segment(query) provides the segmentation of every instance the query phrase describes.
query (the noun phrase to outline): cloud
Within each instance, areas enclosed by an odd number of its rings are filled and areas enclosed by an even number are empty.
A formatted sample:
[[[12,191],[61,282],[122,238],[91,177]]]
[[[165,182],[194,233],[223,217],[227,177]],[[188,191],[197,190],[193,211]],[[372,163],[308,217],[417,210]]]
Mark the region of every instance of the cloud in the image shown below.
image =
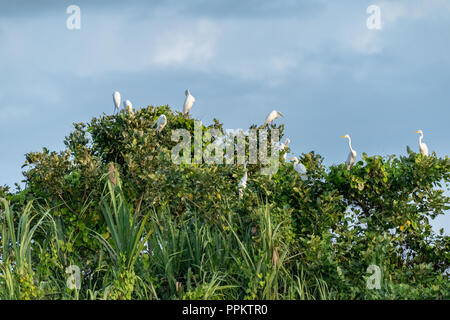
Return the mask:
[[[216,44],[218,36],[218,29],[216,25],[208,20],[203,19],[193,23],[193,26],[187,29],[185,25],[179,26],[174,30],[165,31],[157,35],[154,48],[152,62],[155,67],[170,67],[183,65],[188,68],[198,66],[203,67],[215,57]]]
[[[8,49],[0,52],[1,62],[12,61],[18,64],[34,68],[43,73],[59,73],[87,78],[103,74],[134,72],[138,73],[167,68],[174,70],[221,74],[247,81],[261,81],[271,86],[282,85],[290,74],[300,69],[317,77],[322,74],[320,63],[304,57],[328,51],[336,44],[345,53],[350,51],[359,54],[376,54],[382,50],[382,45],[362,26],[355,28],[356,19],[339,28],[334,27],[341,20],[343,9],[336,10],[337,6],[332,6],[329,11],[323,2],[305,2],[301,4],[297,1],[285,0],[280,3],[272,3],[256,0],[212,3],[200,0],[195,0],[182,4],[157,2],[146,10],[127,10],[112,12],[100,6],[88,6],[85,2],[80,3],[82,14],[82,30],[70,31],[65,28],[65,12],[44,11],[29,19],[17,21],[11,19],[0,22],[0,29],[8,29],[8,36],[0,38],[0,46]],[[34,61],[34,57],[39,57],[39,64]],[[221,20],[212,19],[219,16]],[[287,14],[293,11],[297,14]]]
[[[141,21],[133,22],[133,16],[115,15],[107,15],[100,12],[91,14],[82,21],[82,28],[78,31],[70,31],[66,29],[62,19],[52,16],[40,16],[25,21],[3,20],[0,24],[0,30],[8,30],[0,34],[0,65],[7,65],[13,62],[18,65],[31,66],[40,72],[74,74],[81,77],[88,77],[98,74],[116,72],[141,72],[150,68],[163,67],[185,67],[189,69],[203,66],[214,58],[216,41],[218,34],[218,30],[214,23],[206,19],[182,20],[175,23],[157,20]]]
[[[5,70],[9,70],[9,65],[15,65],[14,76],[26,77],[31,72],[51,78],[55,76],[76,77],[85,79],[118,74],[142,74],[152,72],[178,72],[184,75],[218,75],[237,80],[270,87],[282,86],[294,79],[304,81],[321,81],[333,78],[335,74],[350,73],[356,80],[361,80],[371,73],[362,68],[355,68],[358,63],[369,57],[382,56],[387,48],[391,50],[399,44],[398,33],[394,38],[391,31],[403,19],[420,19],[450,7],[440,0],[402,2],[398,1],[383,1],[379,3],[382,9],[382,19],[389,28],[381,31],[368,30],[365,23],[367,18],[366,5],[350,6],[342,3],[306,2],[302,3],[286,0],[281,3],[261,3],[256,0],[244,3],[240,1],[211,3],[201,0],[192,0],[185,3],[156,1],[149,5],[143,1],[136,7],[126,9],[115,4],[111,7],[94,6],[82,1],[82,30],[70,31],[65,28],[66,11],[45,10],[29,19],[4,18],[0,23],[0,66]],[[308,14],[289,15],[285,12],[305,9]]]
[[[444,11],[450,12],[450,2],[446,0],[410,0],[406,1],[381,1],[379,5],[382,11],[382,21],[389,26],[402,20],[417,20],[426,19],[432,15]]]
[[[287,0],[275,3],[253,0],[248,2],[236,1],[208,2],[201,0],[192,0],[187,3],[159,2],[139,8],[116,11],[100,6],[94,6],[82,1],[80,5],[82,12],[82,30],[70,31],[65,28],[65,11],[46,10],[27,20],[5,19],[0,25],[0,30],[9,30],[0,37],[0,47],[6,48],[0,52],[0,65],[12,62],[45,73],[57,73],[86,78],[104,74],[121,73],[139,73],[166,69],[205,73],[216,73],[248,81],[258,81],[273,86],[281,85],[296,71],[317,79],[324,75],[323,70],[334,63],[332,59],[319,61],[315,57],[326,57],[322,53],[338,51],[340,55],[369,55],[380,54],[384,47],[383,38],[365,27],[366,10],[354,12],[339,4],[326,5],[322,2],[299,2]],[[392,6],[388,20],[392,21],[405,14],[400,6]],[[39,63],[33,60],[39,56]],[[297,14],[287,14],[293,11]]]

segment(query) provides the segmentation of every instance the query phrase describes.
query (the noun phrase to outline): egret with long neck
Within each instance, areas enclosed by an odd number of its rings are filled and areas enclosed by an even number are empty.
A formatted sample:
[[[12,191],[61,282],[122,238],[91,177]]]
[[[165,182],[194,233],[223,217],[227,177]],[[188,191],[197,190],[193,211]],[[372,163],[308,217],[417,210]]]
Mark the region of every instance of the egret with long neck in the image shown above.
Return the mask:
[[[347,167],[347,171],[348,169],[349,171],[354,164],[356,160],[357,154],[358,153],[354,150],[353,149],[351,145],[351,139],[349,135],[347,134],[343,136],[342,137],[342,138],[346,138],[348,139],[348,143],[350,150],[346,163]]]
[[[418,130],[414,132],[420,134],[419,141],[419,147],[420,151],[423,156],[428,156],[428,148],[426,144],[422,142],[423,140],[423,134],[422,130]]]

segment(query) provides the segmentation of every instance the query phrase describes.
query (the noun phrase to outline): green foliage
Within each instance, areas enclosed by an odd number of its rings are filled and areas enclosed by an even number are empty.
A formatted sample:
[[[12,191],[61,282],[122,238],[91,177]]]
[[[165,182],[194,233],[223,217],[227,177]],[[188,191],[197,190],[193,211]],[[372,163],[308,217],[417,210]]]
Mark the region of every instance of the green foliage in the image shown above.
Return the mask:
[[[2,223],[0,231],[2,250],[2,276],[6,283],[8,297],[14,299],[26,299],[37,298],[40,294],[34,280],[34,272],[32,268],[32,261],[31,257],[32,241],[33,236],[36,230],[41,224],[47,213],[45,213],[33,227],[32,222],[35,217],[32,217],[32,202],[28,203],[23,212],[18,219],[17,228],[14,223],[14,212],[12,212],[9,203],[4,199],[0,199],[4,209],[4,218],[6,221]]]
[[[13,193],[7,186],[0,187],[0,197],[5,198],[0,209],[1,254],[0,265],[0,299],[362,299],[449,299],[449,235],[434,233],[429,222],[450,209],[450,199],[444,193],[450,181],[450,160],[431,155],[426,158],[409,150],[406,155],[384,157],[366,155],[349,170],[343,165],[324,166],[322,156],[311,151],[298,157],[307,169],[307,177],[303,181],[290,163],[285,163],[281,157],[279,170],[271,176],[261,174],[262,163],[247,165],[248,181],[241,200],[237,186],[244,173],[243,165],[215,164],[173,164],[170,153],[176,143],[171,138],[172,129],[185,129],[194,133],[194,121],[166,106],[149,106],[132,114],[124,111],[116,115],[103,115],[87,123],[74,124],[74,131],[65,138],[66,149],[55,153],[46,149],[27,154],[24,166],[25,189]],[[68,289],[66,267],[77,265],[82,271],[81,289]],[[366,283],[370,275],[367,271],[368,265],[378,265],[381,270],[381,289],[368,289]],[[155,130],[156,119],[164,113],[169,121],[160,135]],[[223,133],[222,124],[216,120],[210,125],[202,127],[203,132],[213,128]],[[271,124],[271,128],[280,130],[282,139],[284,127]]]
[[[132,214],[130,211],[122,192],[120,179],[116,171],[113,171],[115,184],[109,178],[106,183],[109,191],[104,197],[102,201],[102,209],[105,221],[108,227],[108,235],[110,232],[113,243],[113,247],[109,243],[100,237],[111,256],[112,260],[119,266],[123,265],[127,269],[132,268],[144,247],[144,245],[151,233],[143,236],[146,220],[145,216],[140,222],[138,213]]]

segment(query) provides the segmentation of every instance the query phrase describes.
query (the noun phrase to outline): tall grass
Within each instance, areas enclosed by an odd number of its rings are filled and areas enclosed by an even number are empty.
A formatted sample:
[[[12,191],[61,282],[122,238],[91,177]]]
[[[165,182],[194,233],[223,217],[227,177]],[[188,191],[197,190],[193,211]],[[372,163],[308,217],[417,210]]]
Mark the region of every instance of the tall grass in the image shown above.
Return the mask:
[[[142,218],[137,214],[132,214],[121,189],[120,181],[117,177],[118,185],[113,184],[112,180],[107,180],[106,184],[108,188],[108,193],[102,198],[102,212],[113,241],[113,246],[102,237],[98,237],[100,239],[111,256],[112,260],[118,265],[124,262],[124,267],[128,269],[132,268],[142,251],[147,240],[151,234],[149,231],[146,236],[143,236],[145,229],[146,221],[146,217]]]
[[[232,212],[223,216],[223,223],[207,223],[196,213],[192,213],[185,219],[179,220],[163,209],[155,212],[151,217],[150,226],[156,233],[147,241],[150,251],[149,268],[153,276],[161,281],[164,289],[159,291],[159,297],[166,299],[184,298],[233,299],[326,299],[333,298],[326,286],[316,278],[314,288],[309,288],[300,263],[295,266],[301,277],[292,275],[292,271],[284,268],[290,254],[288,246],[283,241],[280,230],[283,223],[273,224],[269,205],[261,205],[254,212],[258,234],[251,234],[255,226],[244,224],[240,216]]]
[[[114,184],[110,178],[105,183],[105,191],[99,205],[110,237],[93,232],[103,249],[99,250],[96,267],[79,265],[83,260],[67,248],[74,244],[72,235],[64,235],[64,230],[52,216],[52,209],[34,209],[31,202],[20,212],[13,214],[7,202],[3,200],[3,217],[1,221],[1,246],[2,252],[0,286],[0,298],[5,299],[43,298],[48,299],[329,299],[335,297],[324,281],[306,273],[285,238],[288,212],[279,212],[280,218],[274,218],[270,205],[262,203],[248,216],[244,217],[231,210],[220,213],[218,220],[212,220],[197,212],[187,212],[182,216],[173,216],[166,207],[153,208],[143,214],[129,207],[124,195],[120,181],[117,176]],[[67,278],[66,267],[76,263],[82,271],[81,289],[69,289],[66,285]],[[38,227],[48,238],[32,241]]]
[[[6,297],[10,299],[27,298],[31,298],[37,296],[38,289],[33,282],[32,255],[33,236],[49,212],[45,212],[32,216],[33,205],[31,201],[26,205],[22,213],[16,217],[9,204],[5,199],[0,199],[4,210],[2,220],[0,232],[1,232],[2,260],[1,266],[2,272],[1,276],[4,280],[6,287]],[[40,215],[42,217],[33,225],[33,220]],[[18,219],[17,227],[15,224],[14,218]],[[22,288],[26,290],[19,290]]]

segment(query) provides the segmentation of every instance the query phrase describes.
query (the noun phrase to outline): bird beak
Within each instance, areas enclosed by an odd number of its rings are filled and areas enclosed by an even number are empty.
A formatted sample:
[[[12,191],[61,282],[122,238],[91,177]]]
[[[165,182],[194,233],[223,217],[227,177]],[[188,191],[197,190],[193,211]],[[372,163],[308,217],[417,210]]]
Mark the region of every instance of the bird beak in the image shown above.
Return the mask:
[[[342,136],[342,138],[345,138],[345,136]]]
[[[288,160],[295,160],[295,158],[291,158]]]
[[[419,133],[419,131],[415,131],[415,133]]]
[[[280,112],[278,112],[280,116],[284,117],[284,115]]]

